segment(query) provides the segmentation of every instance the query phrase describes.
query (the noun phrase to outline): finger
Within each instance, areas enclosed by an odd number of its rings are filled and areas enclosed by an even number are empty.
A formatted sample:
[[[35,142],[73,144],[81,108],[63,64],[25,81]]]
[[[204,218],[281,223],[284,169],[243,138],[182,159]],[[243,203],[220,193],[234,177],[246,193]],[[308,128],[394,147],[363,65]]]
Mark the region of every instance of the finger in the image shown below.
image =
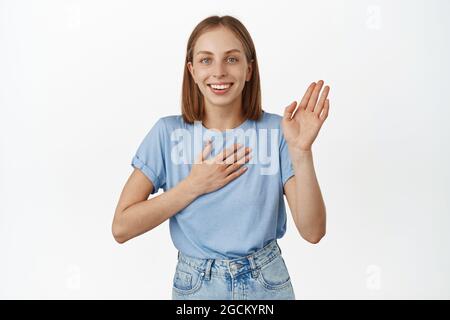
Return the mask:
[[[251,155],[247,155],[244,159],[245,159],[245,161],[241,163],[239,162],[237,162],[227,167],[225,171],[227,174],[231,174],[232,173],[238,169],[250,160],[252,157]]]
[[[237,150],[227,157],[224,161],[224,163],[229,164],[233,164],[233,163],[238,161],[251,151],[251,148],[247,147],[245,148],[241,148]]]
[[[323,90],[320,98],[318,103],[317,104],[314,109],[314,113],[317,115],[319,115],[321,112],[324,106],[325,101],[327,98],[328,94],[330,90],[330,88],[329,86],[325,86]]]
[[[319,94],[324,82],[321,80],[319,80],[316,87],[315,87],[311,96],[308,102],[307,108],[306,109],[312,112],[313,111],[317,101]]]
[[[329,99],[326,99],[325,104],[324,102],[324,107],[321,114],[319,118],[323,121],[325,121],[328,115],[329,111]]]
[[[247,171],[248,167],[246,166],[244,166],[239,169],[228,175],[224,180],[225,184],[227,184],[233,180],[240,176]]]
[[[287,120],[291,120],[292,116],[297,104],[296,101],[293,101],[292,103],[285,108],[284,113],[284,119]]]
[[[235,144],[226,149],[222,149],[222,151],[218,153],[214,159],[215,163],[223,163],[223,162],[229,155],[234,153],[237,150],[243,146],[240,144],[235,143]]]
[[[206,159],[210,153],[212,149],[212,145],[211,140],[208,140],[203,150],[199,154],[196,159],[196,163],[202,163],[204,159]]]
[[[304,95],[300,103],[299,108],[304,109],[305,109],[307,105],[311,95],[316,85],[316,83],[314,82],[312,83],[311,83]]]
[[[240,148],[236,149],[223,160],[223,163],[228,164],[232,164],[240,159],[247,154],[250,150],[250,148],[249,147],[245,148]]]

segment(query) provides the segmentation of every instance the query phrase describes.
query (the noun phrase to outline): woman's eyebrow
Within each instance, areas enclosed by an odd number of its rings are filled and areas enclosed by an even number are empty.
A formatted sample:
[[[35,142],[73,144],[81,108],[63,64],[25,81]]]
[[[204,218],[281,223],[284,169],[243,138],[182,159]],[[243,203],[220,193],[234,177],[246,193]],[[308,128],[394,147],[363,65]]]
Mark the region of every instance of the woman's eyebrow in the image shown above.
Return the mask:
[[[240,53],[241,51],[237,49],[232,49],[227,51],[224,53],[226,54],[233,52],[237,52]],[[213,53],[208,51],[200,51],[195,55],[202,54],[209,54],[213,55]]]

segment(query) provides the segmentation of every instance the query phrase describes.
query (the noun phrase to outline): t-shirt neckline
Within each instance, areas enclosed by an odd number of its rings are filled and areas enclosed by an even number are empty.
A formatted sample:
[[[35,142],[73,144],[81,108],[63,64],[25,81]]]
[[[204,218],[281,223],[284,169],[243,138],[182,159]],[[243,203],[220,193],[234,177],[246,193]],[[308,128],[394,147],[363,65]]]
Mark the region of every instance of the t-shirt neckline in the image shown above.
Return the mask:
[[[244,129],[248,124],[250,120],[248,118],[244,121],[238,126],[234,128],[228,128],[223,131],[218,130],[213,128],[209,129],[204,126],[202,122],[202,129],[208,132],[213,132],[217,134],[221,133],[222,134],[226,134],[227,130],[228,132],[232,132],[239,129]]]

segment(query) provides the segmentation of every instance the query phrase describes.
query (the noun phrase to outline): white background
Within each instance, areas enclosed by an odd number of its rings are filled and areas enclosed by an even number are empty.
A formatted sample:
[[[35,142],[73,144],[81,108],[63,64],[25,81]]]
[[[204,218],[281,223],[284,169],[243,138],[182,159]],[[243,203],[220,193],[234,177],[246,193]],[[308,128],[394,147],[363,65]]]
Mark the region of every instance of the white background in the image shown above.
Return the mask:
[[[140,142],[159,117],[180,113],[181,85],[187,40],[195,25],[209,15],[233,15],[244,23],[254,39],[261,73],[263,109],[280,115],[291,100],[300,99],[309,83],[321,79],[331,86],[331,112],[314,145],[315,167],[327,207],[328,223],[326,237],[317,245],[309,244],[298,235],[289,212],[288,233],[279,241],[298,299],[450,298],[449,173],[449,77],[450,1],[440,1],[233,1],[1,1],[0,5],[1,32],[0,53],[1,123],[0,194],[0,298],[115,299],[169,299],[177,253],[171,242],[167,221],[152,231],[121,245],[115,242],[111,233],[112,217],[122,188],[132,170],[130,162]]]

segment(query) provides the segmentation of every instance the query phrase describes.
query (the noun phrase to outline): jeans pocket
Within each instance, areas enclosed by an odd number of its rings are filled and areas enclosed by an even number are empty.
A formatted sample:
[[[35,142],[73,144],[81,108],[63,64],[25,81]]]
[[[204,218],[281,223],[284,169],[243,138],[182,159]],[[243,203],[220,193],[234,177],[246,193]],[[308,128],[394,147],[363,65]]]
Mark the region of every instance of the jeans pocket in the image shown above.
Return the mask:
[[[281,255],[279,255],[267,264],[261,267],[257,279],[261,284],[264,287],[269,290],[279,290],[284,288],[290,285],[291,281],[289,273],[284,260]]]
[[[188,294],[192,294],[199,290],[201,286],[204,273],[199,271],[185,263],[181,262],[178,262],[174,276],[173,281],[173,290],[180,294],[186,295]]]

